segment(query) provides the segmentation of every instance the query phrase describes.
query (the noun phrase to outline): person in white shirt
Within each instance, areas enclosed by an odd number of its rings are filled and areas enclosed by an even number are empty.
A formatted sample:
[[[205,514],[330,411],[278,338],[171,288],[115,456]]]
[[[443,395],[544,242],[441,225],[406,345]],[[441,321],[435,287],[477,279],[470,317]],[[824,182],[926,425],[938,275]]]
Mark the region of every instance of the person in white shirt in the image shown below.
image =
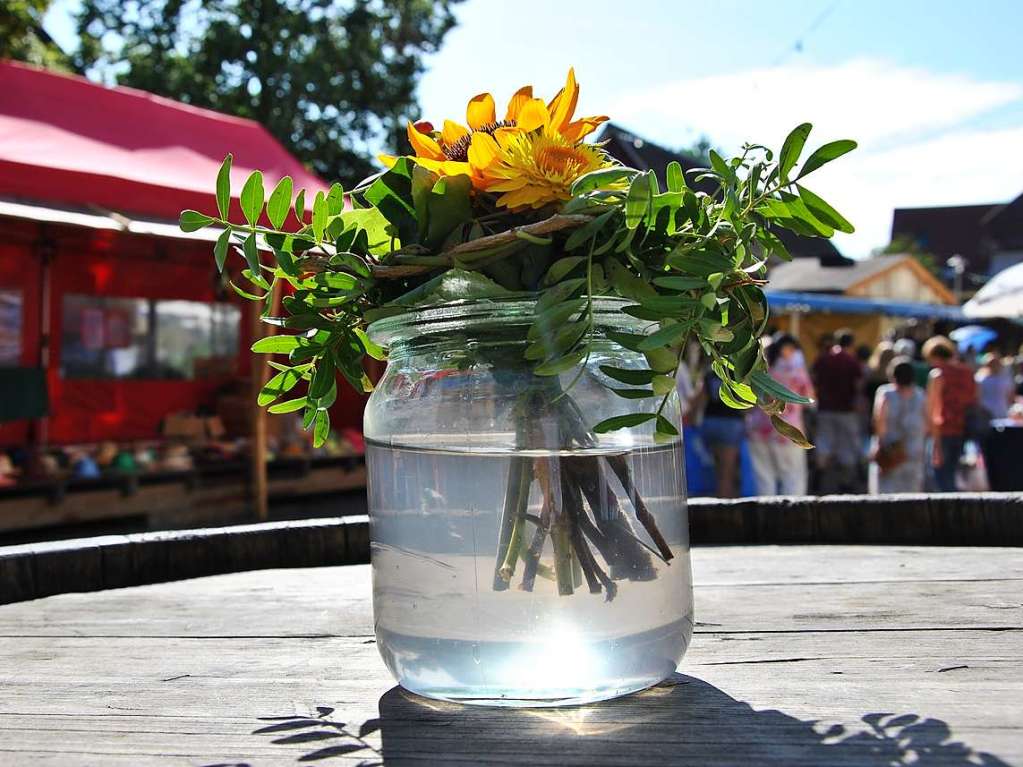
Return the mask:
[[[975,375],[975,380],[978,386],[980,403],[994,420],[1006,418],[1015,394],[1013,377],[997,354],[987,352],[982,359],[982,365]]]

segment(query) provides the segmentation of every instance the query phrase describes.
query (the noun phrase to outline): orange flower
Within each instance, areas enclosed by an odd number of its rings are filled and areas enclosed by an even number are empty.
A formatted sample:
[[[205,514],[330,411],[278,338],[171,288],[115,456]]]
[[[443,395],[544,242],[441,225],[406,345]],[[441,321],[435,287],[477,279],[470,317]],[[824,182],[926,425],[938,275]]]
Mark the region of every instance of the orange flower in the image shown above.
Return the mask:
[[[570,69],[564,86],[549,103],[534,97],[532,86],[521,87],[510,99],[503,120],[497,120],[495,101],[489,93],[479,94],[468,101],[465,126],[446,119],[440,132],[428,123],[407,124],[408,138],[415,154],[412,159],[418,164],[442,175],[469,175],[476,189],[503,192],[497,204],[512,208],[540,207],[551,202],[568,199],[568,190],[574,180],[584,173],[610,163],[599,149],[581,141],[607,119],[606,115],[573,120],[579,94],[574,70]],[[395,157],[381,156],[386,165],[393,165]]]

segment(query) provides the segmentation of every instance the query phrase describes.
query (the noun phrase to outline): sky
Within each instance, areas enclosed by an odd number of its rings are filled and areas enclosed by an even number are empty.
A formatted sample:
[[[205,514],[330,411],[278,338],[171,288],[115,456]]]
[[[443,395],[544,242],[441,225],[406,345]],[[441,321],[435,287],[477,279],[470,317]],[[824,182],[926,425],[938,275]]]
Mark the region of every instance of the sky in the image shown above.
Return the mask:
[[[745,140],[778,147],[789,129],[806,120],[814,124],[808,148],[842,137],[858,141],[860,149],[814,174],[811,188],[834,204],[858,229],[853,235],[836,235],[836,246],[849,256],[862,257],[888,242],[893,208],[1006,201],[1023,192],[1023,57],[1018,55],[1023,1],[975,0],[969,3],[940,0],[774,0],[770,3],[692,0],[469,0],[456,8],[459,24],[448,36],[440,52],[429,57],[419,93],[424,119],[463,118],[467,98],[486,90],[502,104],[521,84],[534,84],[538,95],[554,94],[572,65],[582,88],[578,114],[605,114],[640,137],[671,147],[687,146],[703,134],[724,151],[735,151]],[[70,33],[69,13],[77,0],[58,0],[45,25],[60,42]]]

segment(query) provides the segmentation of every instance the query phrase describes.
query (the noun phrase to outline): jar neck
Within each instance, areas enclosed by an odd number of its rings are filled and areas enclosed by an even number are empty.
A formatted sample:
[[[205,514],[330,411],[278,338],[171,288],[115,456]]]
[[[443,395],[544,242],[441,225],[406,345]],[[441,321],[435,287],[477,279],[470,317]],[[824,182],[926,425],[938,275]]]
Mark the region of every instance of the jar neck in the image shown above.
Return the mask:
[[[370,325],[369,334],[374,341],[387,349],[391,360],[423,355],[438,355],[455,359],[466,356],[478,359],[522,361],[525,349],[533,340],[528,335],[537,315],[536,299],[513,298],[465,301],[412,309],[405,313],[380,320]],[[636,333],[645,332],[649,323],[623,314],[621,309],[632,302],[617,298],[595,298],[593,304],[594,333],[599,343],[608,329]]]

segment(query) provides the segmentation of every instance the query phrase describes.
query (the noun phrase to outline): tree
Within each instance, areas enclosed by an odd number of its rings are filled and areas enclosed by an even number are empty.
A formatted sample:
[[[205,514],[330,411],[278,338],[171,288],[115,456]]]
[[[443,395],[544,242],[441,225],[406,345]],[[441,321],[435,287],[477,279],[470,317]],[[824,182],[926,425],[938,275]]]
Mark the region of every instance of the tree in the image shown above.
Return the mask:
[[[52,0],[7,0],[0,3],[0,59],[7,58],[55,69],[67,69],[70,65],[66,55],[43,28],[42,21]]]
[[[423,55],[435,52],[455,21],[451,8],[458,0],[134,0],[84,0],[77,21],[81,44],[75,59],[79,66],[113,81],[226,113],[255,119],[319,175],[351,185],[375,170],[373,155],[382,147],[396,148],[404,133],[405,119],[417,117],[415,91],[423,68]]]
[[[694,159],[702,166],[710,166],[710,151],[713,150],[720,153],[721,150],[716,147],[707,135],[701,133],[699,137],[690,145],[681,149],[680,152]]]

